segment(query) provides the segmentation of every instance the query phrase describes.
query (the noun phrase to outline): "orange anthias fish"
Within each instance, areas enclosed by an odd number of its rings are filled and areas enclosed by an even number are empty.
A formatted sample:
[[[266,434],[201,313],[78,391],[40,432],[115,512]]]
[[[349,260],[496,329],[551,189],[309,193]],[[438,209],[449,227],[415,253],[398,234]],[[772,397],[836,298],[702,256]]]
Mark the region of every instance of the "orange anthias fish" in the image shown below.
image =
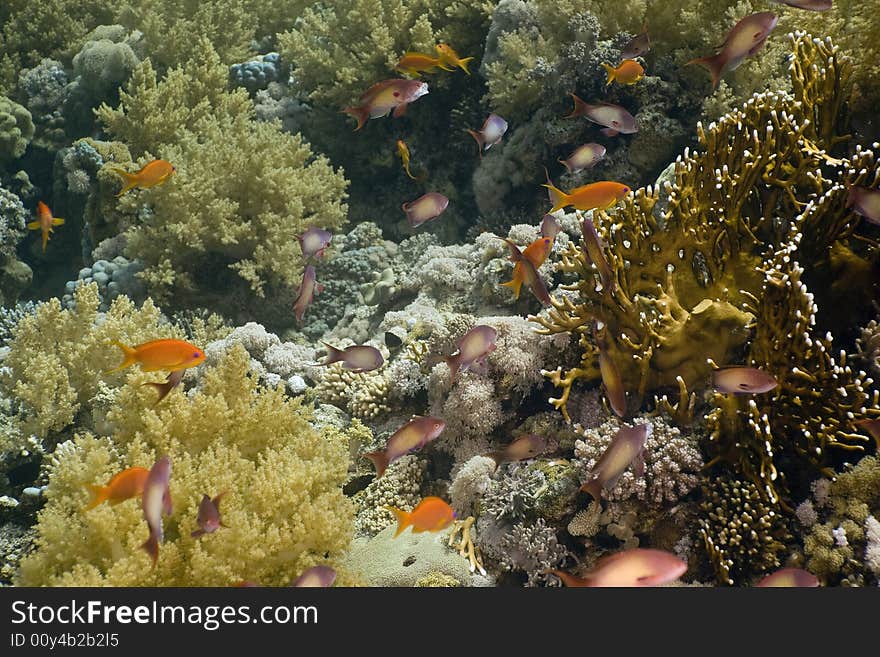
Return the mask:
[[[552,201],[554,205],[548,212],[552,213],[568,206],[573,206],[577,209],[584,211],[596,209],[605,210],[613,206],[630,192],[630,188],[622,183],[610,181],[600,181],[578,187],[567,193],[549,183],[542,185],[549,190]]]
[[[523,254],[515,243],[510,240],[505,238],[500,238],[508,244],[512,259],[516,264],[521,266],[522,276],[522,282],[531,289],[536,298],[545,306],[552,306],[552,301],[546,286],[534,266]]]
[[[455,513],[451,506],[439,497],[426,497],[410,512],[387,506],[383,507],[394,514],[398,521],[398,527],[394,535],[395,538],[409,526],[413,527],[413,533],[428,531],[433,532],[440,531],[451,525],[455,518]]]
[[[105,374],[117,372],[130,366],[137,362],[141,364],[141,369],[146,372],[162,370],[174,371],[196,366],[203,362],[205,358],[204,351],[186,341],[175,339],[159,339],[140,344],[134,347],[130,347],[118,341],[112,342],[124,352],[124,360],[120,365],[113,369],[106,371]]]
[[[543,264],[552,249],[555,240],[550,237],[541,237],[531,243],[522,253],[525,258],[537,269]],[[523,263],[517,262],[514,267],[512,279],[500,284],[511,288],[514,294],[514,298],[518,299],[525,275]]]
[[[43,201],[39,201],[37,205],[37,220],[28,223],[27,226],[30,230],[42,230],[42,251],[45,252],[50,233],[52,233],[55,226],[64,225],[65,219],[53,217],[51,210]]]
[[[413,102],[428,93],[428,85],[422,81],[405,79],[388,79],[374,84],[360,97],[360,105],[344,108],[342,112],[349,114],[357,120],[356,130],[361,129],[368,119],[382,117],[390,113],[396,118],[403,116],[409,103]]]
[[[85,484],[92,495],[91,501],[82,511],[87,511],[108,500],[112,506],[142,494],[149,470],[139,467],[133,467],[124,470],[113,476],[106,486],[91,484]]]
[[[606,70],[608,77],[606,86],[615,81],[621,84],[628,85],[635,84],[643,78],[645,74],[644,68],[636,61],[632,59],[624,59],[616,68],[606,63],[602,63],[602,67]]]
[[[460,58],[453,48],[443,42],[435,46],[440,62],[449,66],[461,68],[466,74],[471,75],[466,65],[475,58],[472,57]]]
[[[124,182],[123,188],[115,196],[120,197],[128,191],[134,188],[151,188],[164,182],[177,170],[170,162],[161,159],[157,159],[148,163],[137,172],[131,173],[120,167],[112,166],[110,170],[123,178]]]
[[[422,73],[433,73],[439,68],[448,71],[454,70],[448,67],[441,58],[418,52],[406,52],[397,63],[395,70],[411,76],[417,77]]]

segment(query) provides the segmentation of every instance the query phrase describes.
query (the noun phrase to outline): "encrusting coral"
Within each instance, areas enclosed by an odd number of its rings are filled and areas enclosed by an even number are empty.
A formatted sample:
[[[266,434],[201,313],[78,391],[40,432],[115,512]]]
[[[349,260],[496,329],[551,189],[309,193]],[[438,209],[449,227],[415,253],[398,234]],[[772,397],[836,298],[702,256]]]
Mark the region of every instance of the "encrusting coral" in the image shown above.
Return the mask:
[[[287,585],[307,568],[319,563],[334,564],[351,539],[354,507],[341,491],[348,467],[348,445],[310,427],[310,411],[297,400],[286,399],[283,388],[264,389],[247,373],[249,357],[239,347],[203,375],[198,391],[190,396],[171,394],[159,409],[153,409],[151,392],[139,385],[148,377],[132,372],[109,417],[115,429],[113,437],[97,437],[85,432],[58,447],[49,473],[48,504],[39,514],[37,550],[22,562],[18,585],[225,586],[252,579],[269,586]],[[84,484],[102,483],[127,466],[150,467],[158,457],[168,454],[172,464],[170,489],[174,512],[164,520],[165,535],[155,569],[140,546],[148,534],[140,504],[132,499],[116,506],[102,505],[86,512],[82,510],[89,498]],[[192,537],[201,495],[225,492],[220,510],[225,527],[198,539]]]

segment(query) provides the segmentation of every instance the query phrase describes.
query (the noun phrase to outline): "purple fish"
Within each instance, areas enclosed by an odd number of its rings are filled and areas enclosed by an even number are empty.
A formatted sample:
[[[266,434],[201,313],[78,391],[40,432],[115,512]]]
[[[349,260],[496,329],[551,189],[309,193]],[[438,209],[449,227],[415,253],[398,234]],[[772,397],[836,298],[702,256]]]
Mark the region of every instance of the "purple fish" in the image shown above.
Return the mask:
[[[574,101],[574,110],[564,118],[571,118],[583,116],[592,122],[605,127],[600,131],[605,135],[611,137],[621,134],[632,134],[638,132],[638,125],[634,117],[623,107],[609,103],[599,102],[592,104],[587,103],[574,94],[570,93]]]
[[[524,256],[522,252],[516,244],[510,240],[505,238],[501,238],[507,243],[511,252],[511,260],[522,267],[523,281],[531,290],[537,299],[545,306],[552,306],[552,301],[546,286],[541,278],[532,262]]]
[[[199,506],[197,517],[197,523],[200,528],[190,533],[193,538],[198,538],[207,533],[213,533],[220,527],[228,527],[220,520],[219,502],[226,493],[220,493],[212,499],[206,494],[204,494]]]
[[[547,446],[547,438],[543,436],[532,434],[527,434],[519,437],[501,450],[490,452],[489,457],[493,458],[498,464],[523,460],[534,458],[543,453]]]
[[[598,328],[594,333],[594,337],[598,350],[598,358],[600,369],[600,373],[607,398],[612,409],[618,417],[625,417],[627,410],[627,405],[625,389],[618,369],[610,353],[610,347],[605,328],[599,332]]]
[[[444,212],[448,205],[449,199],[445,196],[436,192],[429,192],[415,200],[402,205],[402,208],[406,214],[407,220],[413,228],[417,227],[437,217]]]
[[[467,331],[458,342],[458,348],[456,354],[444,358],[451,371],[451,378],[453,382],[460,370],[467,370],[475,365],[479,368],[484,367],[486,357],[496,348],[497,332],[495,328],[485,325],[478,325]]]
[[[149,529],[149,536],[146,542],[141,546],[150,555],[154,568],[158,560],[159,545],[164,538],[162,515],[172,515],[172,505],[169,486],[171,470],[171,462],[169,456],[163,456],[154,463],[147,477],[142,495],[142,505],[143,513]]]
[[[770,0],[768,1],[796,8],[820,12],[828,10],[832,8],[833,0]]]
[[[333,235],[328,231],[316,227],[312,227],[299,236],[298,238],[304,258],[322,258],[325,250],[329,245]]]
[[[445,421],[439,418],[428,416],[415,416],[388,439],[384,450],[367,453],[363,454],[374,463],[378,479],[382,476],[390,463],[405,455],[422,447],[439,436],[446,427]]]
[[[644,473],[644,451],[646,442],[651,433],[653,427],[649,424],[641,424],[634,427],[624,426],[619,429],[608,446],[594,466],[588,476],[587,482],[581,486],[581,490],[590,494],[595,500],[599,502],[602,490],[613,487],[623,472],[633,465],[636,476],[641,477]]]
[[[291,587],[331,587],[336,579],[336,572],[333,568],[323,565],[318,565],[310,568],[303,572],[296,580],[291,583]]]
[[[606,156],[606,148],[600,144],[594,143],[588,143],[577,148],[568,158],[564,160],[560,158],[558,161],[568,168],[569,173],[576,173],[594,166]]]
[[[428,85],[418,80],[412,80],[397,78],[378,82],[371,86],[360,98],[361,105],[346,108],[342,111],[355,117],[357,121],[357,126],[355,130],[361,129],[368,119],[386,116],[390,111],[395,118],[402,116],[405,112],[407,105],[428,93]]]
[[[343,362],[342,367],[355,373],[375,370],[382,366],[384,362],[383,356],[377,348],[367,345],[352,345],[343,349],[339,349],[327,343],[322,341],[329,352],[326,360],[315,365],[325,366],[338,362]]]
[[[180,384],[185,373],[185,369],[180,369],[169,372],[164,383],[149,382],[142,385],[148,385],[155,388],[159,394],[159,396],[154,405],[155,408],[176,386]]]
[[[878,452],[880,449],[880,419],[863,419],[855,422],[856,425],[865,430],[873,437],[877,445]]]
[[[805,570],[797,568],[784,568],[774,572],[760,580],[755,586],[758,587],[819,587],[818,577]]]
[[[324,286],[316,281],[316,274],[313,265],[308,265],[305,269],[302,281],[300,285],[297,298],[293,305],[294,312],[297,322],[301,323],[306,310],[313,301],[315,296],[324,290]]]
[[[713,87],[717,87],[721,76],[725,73],[736,69],[746,58],[755,54],[761,49],[778,21],[778,17],[769,12],[760,12],[744,17],[734,26],[727,35],[719,53],[689,61],[686,65],[695,64],[701,65],[708,69],[712,75]]]
[[[778,382],[771,374],[759,369],[743,366],[729,366],[712,371],[712,378],[715,389],[722,393],[739,394],[757,394],[769,392],[778,386]]]
[[[491,113],[484,122],[480,131],[476,131],[468,129],[467,132],[476,140],[478,147],[478,153],[482,156],[482,151],[487,150],[492,146],[500,142],[508,128],[508,124],[506,120],[496,114]]]
[[[548,237],[555,240],[555,237],[561,232],[562,228],[557,219],[552,214],[545,214],[542,219],[540,226],[541,236],[544,237]]]
[[[880,225],[880,189],[871,189],[866,187],[860,186],[847,185],[848,190],[847,201],[846,200],[847,207],[853,207],[854,212],[866,218],[869,222]]]
[[[582,224],[582,235],[585,247],[586,255],[598,270],[603,288],[603,291],[611,290],[614,283],[614,275],[605,257],[603,249],[604,245],[592,221],[588,216],[584,216]]]
[[[644,25],[642,33],[632,38],[624,48],[621,54],[621,59],[634,59],[647,53],[650,49],[650,41],[647,29]]]

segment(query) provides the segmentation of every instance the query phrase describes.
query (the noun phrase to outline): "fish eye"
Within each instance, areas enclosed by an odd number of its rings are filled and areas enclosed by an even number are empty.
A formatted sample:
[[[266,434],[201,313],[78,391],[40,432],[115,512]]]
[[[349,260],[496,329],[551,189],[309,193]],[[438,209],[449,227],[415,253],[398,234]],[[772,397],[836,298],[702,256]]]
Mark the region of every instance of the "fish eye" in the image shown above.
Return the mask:
[[[193,353],[193,358],[197,358],[201,357],[201,353],[197,351]]]
[[[392,93],[394,97],[398,97],[400,96],[400,92],[396,91]]]
[[[743,382],[738,384],[738,387],[743,390],[747,390],[749,389],[749,385],[748,384]]]
[[[617,126],[621,125],[620,124],[620,122],[616,120],[612,120],[612,125]]]

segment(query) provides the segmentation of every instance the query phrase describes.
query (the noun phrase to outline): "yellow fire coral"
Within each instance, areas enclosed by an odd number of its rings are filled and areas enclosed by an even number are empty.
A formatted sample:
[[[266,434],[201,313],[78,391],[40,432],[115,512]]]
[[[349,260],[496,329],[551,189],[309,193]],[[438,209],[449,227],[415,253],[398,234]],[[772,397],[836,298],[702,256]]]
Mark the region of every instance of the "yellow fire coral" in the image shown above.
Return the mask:
[[[287,585],[307,568],[319,563],[333,563],[349,543],[353,529],[353,506],[342,491],[348,465],[348,446],[334,434],[321,434],[309,426],[310,411],[297,400],[287,399],[282,388],[262,389],[248,372],[249,356],[237,347],[215,368],[206,373],[196,394],[169,396],[163,406],[153,409],[150,393],[140,385],[148,376],[133,371],[108,420],[116,427],[112,439],[83,433],[57,448],[50,471],[46,507],[39,513],[37,549],[22,562],[19,585],[226,586],[253,579],[264,585]],[[172,465],[170,489],[174,513],[164,521],[165,537],[155,569],[141,546],[148,534],[139,503],[135,500],[82,512],[88,498],[85,483],[103,483],[127,466],[149,467],[160,456],[169,455]],[[225,492],[220,509],[225,526],[198,539],[192,538],[201,496]]]
[[[5,369],[0,384],[18,404],[17,412],[23,432],[43,438],[50,432],[60,431],[72,423],[82,408],[99,393],[103,371],[117,365],[121,359],[119,349],[111,344],[115,339],[127,344],[137,344],[153,339],[182,336],[182,332],[169,324],[160,325],[160,311],[149,299],[139,310],[126,296],[118,296],[107,313],[99,315],[100,298],[97,284],[81,285],[74,293],[75,308],[71,310],[62,309],[59,299],[53,298],[39,306],[34,314],[24,316],[19,323],[4,363]]]

